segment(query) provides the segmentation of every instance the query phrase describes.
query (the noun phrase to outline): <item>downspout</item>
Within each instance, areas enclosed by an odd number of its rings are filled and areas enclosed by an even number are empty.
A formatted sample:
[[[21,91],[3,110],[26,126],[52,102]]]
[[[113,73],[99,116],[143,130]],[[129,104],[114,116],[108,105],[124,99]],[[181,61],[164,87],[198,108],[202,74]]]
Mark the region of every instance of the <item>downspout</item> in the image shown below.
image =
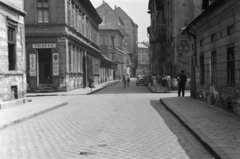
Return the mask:
[[[193,37],[194,41],[194,53],[193,57],[194,55],[193,67],[192,65],[193,69],[193,76],[192,74],[193,82],[193,97],[195,100],[196,96],[196,80],[195,76],[196,78],[196,73],[195,66],[197,62],[197,57],[196,59],[197,51],[197,46],[196,35],[188,31],[190,30],[186,29],[187,33],[191,36]]]

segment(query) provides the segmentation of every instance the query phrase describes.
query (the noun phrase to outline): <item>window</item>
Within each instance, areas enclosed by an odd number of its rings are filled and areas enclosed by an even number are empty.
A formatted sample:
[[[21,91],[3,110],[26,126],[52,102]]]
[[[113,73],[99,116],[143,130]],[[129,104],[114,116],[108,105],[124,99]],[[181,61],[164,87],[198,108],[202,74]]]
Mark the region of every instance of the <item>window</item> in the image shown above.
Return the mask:
[[[234,59],[235,61],[234,57],[235,59],[234,54],[234,49],[233,45],[229,45],[231,46],[228,46],[227,53],[227,82],[228,86],[234,86],[235,84],[235,63]]]
[[[200,83],[203,84],[204,84],[204,54],[201,54],[200,57]]]
[[[79,32],[82,33],[82,14],[80,10],[79,11]]]
[[[211,42],[215,41],[216,39],[217,41],[217,34],[215,33],[211,35]]]
[[[230,35],[234,33],[234,25],[232,25],[228,27],[227,30],[227,35]]]
[[[114,37],[112,35],[111,40],[111,46],[115,46]]]
[[[8,28],[8,58],[9,66],[9,70],[16,70],[16,28],[11,26],[10,26]]]
[[[68,25],[72,26],[71,25],[71,13],[72,15],[71,10],[72,12],[71,0],[68,0]]]
[[[216,51],[212,51],[211,54],[211,83],[214,84],[217,82],[217,75],[216,77],[217,72],[216,61],[217,63],[216,58]]]
[[[49,23],[49,1],[47,0],[37,0],[37,9],[38,19],[38,23]]]
[[[203,40],[204,39],[200,40],[200,46],[204,45],[203,44]]]
[[[69,46],[69,50],[68,54],[69,60],[68,59],[69,63],[69,73],[72,72],[72,56],[71,49],[71,45]]]

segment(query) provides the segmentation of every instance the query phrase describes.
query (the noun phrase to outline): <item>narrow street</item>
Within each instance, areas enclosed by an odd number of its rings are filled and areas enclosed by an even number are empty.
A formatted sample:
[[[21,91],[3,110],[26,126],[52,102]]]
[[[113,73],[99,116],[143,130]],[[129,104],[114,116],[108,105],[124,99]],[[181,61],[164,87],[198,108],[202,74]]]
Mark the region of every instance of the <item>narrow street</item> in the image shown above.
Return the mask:
[[[0,146],[1,144],[0,154],[1,158],[6,159],[51,158],[85,158],[108,159],[203,159],[212,159],[213,157],[169,111],[159,102],[159,97],[165,97],[176,96],[176,94],[152,94],[146,86],[136,86],[133,79],[129,87],[124,89],[122,83],[107,88],[92,95],[69,97],[69,104],[65,106],[4,130],[0,131]]]

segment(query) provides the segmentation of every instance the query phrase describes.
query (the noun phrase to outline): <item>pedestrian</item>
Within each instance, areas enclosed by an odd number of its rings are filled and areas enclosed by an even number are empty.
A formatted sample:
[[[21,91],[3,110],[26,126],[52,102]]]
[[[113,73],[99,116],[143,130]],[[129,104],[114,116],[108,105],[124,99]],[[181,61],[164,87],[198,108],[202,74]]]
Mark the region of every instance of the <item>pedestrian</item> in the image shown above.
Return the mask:
[[[171,88],[171,79],[170,75],[166,75],[165,80],[166,78],[166,86],[167,90],[166,91],[170,90]]]
[[[153,85],[155,89],[156,93],[157,91],[157,78],[156,74],[153,74],[152,81],[153,79]]]
[[[152,88],[153,86],[153,74],[154,73],[150,74],[150,78],[149,78],[151,86]]]
[[[92,92],[92,88],[96,87],[94,85],[94,81],[92,76],[91,75],[88,81],[88,82],[89,89],[90,87]]]
[[[124,88],[126,88],[126,78],[124,74],[122,77],[122,81],[124,85]]]
[[[182,97],[184,97],[185,93],[185,86],[187,81],[187,77],[184,70],[182,70],[180,74],[177,76],[178,86],[179,86],[178,91],[178,97],[180,97],[182,91]]]
[[[164,92],[167,90],[167,82],[166,75],[164,73],[162,76],[162,85]],[[166,90],[165,91],[165,89],[166,89]]]
[[[130,77],[128,73],[126,78],[127,80],[127,85],[129,88],[130,78]]]

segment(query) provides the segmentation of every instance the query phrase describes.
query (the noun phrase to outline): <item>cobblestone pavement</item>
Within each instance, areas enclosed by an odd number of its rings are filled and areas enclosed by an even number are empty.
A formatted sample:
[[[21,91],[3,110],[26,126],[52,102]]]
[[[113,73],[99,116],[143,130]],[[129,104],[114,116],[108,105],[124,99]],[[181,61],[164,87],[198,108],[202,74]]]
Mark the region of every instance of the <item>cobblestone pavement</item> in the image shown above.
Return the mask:
[[[6,159],[19,159],[38,158],[42,159],[55,158],[72,159],[70,158],[105,159],[212,159],[212,155],[207,152],[204,148],[165,108],[158,100],[160,95],[154,94],[150,94],[148,87],[137,87],[132,84],[128,88],[124,89],[121,84],[110,87],[93,95],[85,96],[79,96],[68,101],[68,105],[42,115],[30,120],[0,131],[0,145],[5,145],[0,147],[0,157]]]

